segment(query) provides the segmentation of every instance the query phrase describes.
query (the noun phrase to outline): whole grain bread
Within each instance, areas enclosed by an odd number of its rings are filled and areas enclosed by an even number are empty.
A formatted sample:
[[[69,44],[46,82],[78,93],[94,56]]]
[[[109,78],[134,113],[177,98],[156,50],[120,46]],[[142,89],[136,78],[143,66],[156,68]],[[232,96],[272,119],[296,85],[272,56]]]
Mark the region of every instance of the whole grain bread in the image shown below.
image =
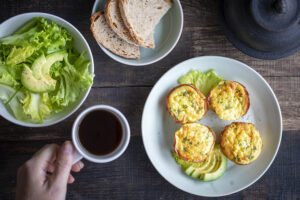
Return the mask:
[[[138,45],[149,48],[155,48],[154,38],[153,35],[155,27],[161,19],[172,6],[172,0],[119,0],[119,8],[124,22],[129,30],[131,35],[138,43]]]
[[[105,18],[104,12],[96,12],[91,18],[91,30],[96,40],[100,43],[106,48],[112,52],[120,56],[127,58],[140,58],[140,54],[139,47],[128,43],[117,35],[110,27],[107,22]]]
[[[133,44],[138,45],[137,41],[132,37],[122,18],[119,8],[119,0],[108,0],[105,10],[105,16],[108,23],[114,32],[120,37],[124,40],[131,44]]]

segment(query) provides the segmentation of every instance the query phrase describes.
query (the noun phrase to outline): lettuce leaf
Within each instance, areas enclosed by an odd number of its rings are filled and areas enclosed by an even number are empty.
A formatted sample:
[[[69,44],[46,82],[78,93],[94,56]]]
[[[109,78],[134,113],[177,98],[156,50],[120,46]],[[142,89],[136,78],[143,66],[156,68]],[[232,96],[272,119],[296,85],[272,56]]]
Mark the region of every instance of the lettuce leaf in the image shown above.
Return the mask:
[[[180,158],[176,153],[172,153],[172,157],[175,159],[176,163],[182,167],[182,169],[185,169],[191,166],[196,167],[197,167],[203,163],[199,162],[201,163],[197,163],[186,161]]]
[[[0,84],[2,84],[13,87],[14,88],[18,87],[20,85],[17,81],[7,70],[5,66],[0,65]]]
[[[23,105],[21,104],[21,100],[25,98],[25,94],[20,91],[18,91],[11,87],[5,85],[1,85],[0,83],[0,100],[2,100],[5,105],[7,105],[8,110],[11,111],[18,120],[27,121],[28,119],[23,110]]]
[[[22,47],[18,48],[14,47],[13,48],[10,53],[6,59],[6,64],[9,65],[15,65],[23,62],[29,57],[33,54],[35,49],[31,46],[25,46],[27,47]]]
[[[49,98],[48,93],[38,94],[32,93],[27,91],[26,93],[26,97],[21,101],[24,105],[23,106],[24,113],[30,116],[32,120],[36,120],[38,124],[39,123],[42,123],[44,118],[44,116],[49,115],[52,111],[52,106]]]
[[[0,39],[0,42],[5,45],[10,45],[26,47],[29,46],[38,50],[42,49],[46,53],[48,54],[59,50],[72,48],[73,42],[72,36],[63,28],[54,23],[48,23],[47,19],[41,18],[36,18],[32,21],[28,22],[29,23],[19,30],[14,34],[10,36],[6,37]]]
[[[221,81],[223,80],[223,78],[217,75],[215,71],[213,69],[206,72],[196,71],[198,70],[192,70],[186,74],[179,78],[179,81],[178,79],[179,84],[192,84],[196,86],[203,94],[207,96],[211,89]]]
[[[7,56],[9,55],[13,47],[12,45],[3,45],[1,42],[0,45],[0,64],[5,64]]]
[[[93,76],[88,72],[88,68],[91,62],[83,57],[84,53],[79,56],[74,65],[70,64],[67,57],[65,57],[65,63],[67,64],[54,74],[59,81],[58,85],[58,89],[51,96],[51,101],[57,111],[59,111],[64,107],[68,106],[71,103],[75,102],[77,98],[81,95],[83,91],[87,90],[93,83]]]

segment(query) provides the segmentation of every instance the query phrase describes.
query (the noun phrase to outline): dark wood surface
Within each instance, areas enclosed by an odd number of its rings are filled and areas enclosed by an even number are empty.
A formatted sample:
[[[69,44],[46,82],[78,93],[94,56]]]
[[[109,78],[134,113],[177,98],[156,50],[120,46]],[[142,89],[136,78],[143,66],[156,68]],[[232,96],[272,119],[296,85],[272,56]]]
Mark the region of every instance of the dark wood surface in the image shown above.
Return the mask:
[[[96,75],[91,93],[82,107],[68,119],[56,125],[46,128],[26,128],[15,125],[0,117],[0,200],[13,199],[15,195],[16,171],[21,164],[31,157],[33,153],[46,144],[55,142],[60,144],[64,141],[70,139],[71,126],[78,113],[88,106],[99,104],[106,104],[114,106],[121,110],[127,117],[131,126],[132,135],[130,144],[125,154],[115,161],[107,164],[95,164],[85,161],[85,168],[78,174],[74,174],[76,182],[68,187],[67,199],[150,199],[206,199],[206,198],[194,196],[177,189],[162,178],[153,167],[146,154],[142,143],[140,123],[144,103],[153,85],[168,69],[180,62],[193,57],[207,55],[216,55],[229,57],[242,61],[255,69],[267,80],[276,94],[282,110],[284,128],[282,140],[278,155],[270,168],[262,178],[250,187],[238,193],[220,199],[243,199],[247,200],[258,199],[290,199],[295,200],[300,198],[300,76],[300,52],[283,59],[271,61],[259,60],[243,54],[230,44],[222,33],[218,22],[217,5],[217,0],[181,0],[185,17],[183,33],[179,42],[174,50],[164,59],[154,64],[144,67],[133,67],[120,64],[111,59],[102,52],[93,38],[89,30],[89,19],[93,4],[93,0],[0,0],[0,22],[21,13],[41,11],[60,16],[75,25],[86,38],[94,54]]]

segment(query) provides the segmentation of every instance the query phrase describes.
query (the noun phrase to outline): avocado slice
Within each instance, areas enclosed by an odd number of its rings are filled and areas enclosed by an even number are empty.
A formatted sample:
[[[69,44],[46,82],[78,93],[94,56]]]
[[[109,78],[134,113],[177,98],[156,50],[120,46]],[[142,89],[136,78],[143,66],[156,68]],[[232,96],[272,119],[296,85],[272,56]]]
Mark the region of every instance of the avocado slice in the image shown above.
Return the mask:
[[[48,81],[45,79],[44,78],[40,79],[35,78],[31,69],[25,64],[24,67],[21,78],[21,81],[24,87],[30,91],[35,93],[39,93],[51,91],[55,90],[55,85],[57,84],[53,84],[53,81]]]
[[[201,170],[207,168],[210,163],[212,159],[212,156],[209,156],[207,159],[202,162],[192,165],[199,170]]]
[[[50,69],[53,64],[58,61],[61,61],[65,58],[63,57],[67,54],[63,51],[59,51],[61,52],[56,52],[51,54],[46,57],[46,62],[43,66],[42,68],[42,72],[43,76],[47,78],[46,76],[50,76],[48,77],[51,78],[50,75]]]
[[[51,77],[50,74],[50,69],[53,64],[58,61],[62,61],[65,55],[65,54],[66,53],[64,51],[53,53],[46,57],[42,55],[36,59],[32,65],[31,69],[25,64],[22,72],[21,81],[25,88],[32,92],[39,93],[45,92],[49,92],[55,90],[56,82],[56,80]]]
[[[42,79],[42,69],[41,65],[42,67],[47,61],[44,55],[42,54],[41,56],[36,59],[32,65],[31,69],[32,69],[33,76],[37,79]]]
[[[199,167],[195,167],[191,166],[188,168],[189,171],[191,171],[189,168],[193,168],[193,170],[191,174],[190,175],[191,177],[199,179],[197,178],[199,178],[201,174],[205,173],[206,171],[210,171],[214,168],[216,161],[216,155],[214,154],[210,156],[211,159],[210,160],[206,165],[198,168]]]
[[[211,156],[212,158],[209,164],[206,168],[202,169],[197,169],[197,170],[199,173],[200,174],[206,173],[212,171],[215,166],[217,162],[217,157],[215,153],[214,154],[214,150],[211,154],[212,154]]]
[[[179,158],[177,155],[173,154],[174,157],[176,161],[182,168],[185,174],[194,178],[204,181],[211,181],[215,180],[219,178],[223,175],[226,170],[227,166],[227,159],[223,154],[221,151],[220,146],[216,144],[210,156],[204,161],[200,163],[194,163],[185,161]]]
[[[187,168],[184,170],[184,173],[188,175],[188,176],[192,176],[193,173],[195,169],[193,166],[191,166]]]
[[[223,154],[220,150],[220,152],[218,152],[221,158],[220,163],[216,169],[209,173],[206,173],[202,175],[201,175],[200,179],[204,181],[212,181],[217,179],[221,177],[225,172],[227,168],[227,159]]]

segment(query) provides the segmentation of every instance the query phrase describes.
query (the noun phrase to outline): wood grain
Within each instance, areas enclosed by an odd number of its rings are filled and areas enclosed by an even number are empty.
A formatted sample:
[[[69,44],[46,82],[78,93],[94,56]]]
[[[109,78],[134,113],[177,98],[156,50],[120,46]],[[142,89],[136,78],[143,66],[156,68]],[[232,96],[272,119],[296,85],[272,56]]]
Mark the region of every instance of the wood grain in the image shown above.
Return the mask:
[[[233,58],[243,62],[250,66],[262,75],[273,89],[279,101],[283,118],[284,130],[280,150],[273,164],[264,176],[252,186],[238,193],[220,199],[243,200],[262,199],[275,199],[294,200],[299,199],[300,193],[299,189],[300,181],[299,173],[300,128],[300,52],[282,59],[269,61],[252,58],[239,51],[225,38],[219,25],[218,12],[218,0],[181,0],[184,13],[184,26],[182,35],[174,50],[164,59],[152,65],[136,67],[128,66],[118,63],[104,54],[95,41],[89,29],[89,19],[94,1],[72,0],[25,0],[0,0],[0,22],[21,13],[30,12],[46,12],[62,17],[77,27],[87,40],[92,50],[94,56],[96,77],[90,94],[83,106],[73,115],[59,124],[45,128],[26,128],[15,125],[0,117],[0,151],[1,155],[0,164],[0,200],[15,199],[16,170],[22,163],[31,157],[33,153],[47,143],[60,143],[70,139],[70,132],[74,119],[83,109],[96,104],[108,104],[120,109],[126,116],[131,126],[131,142],[125,154],[117,160],[111,163],[98,165],[85,161],[85,168],[80,174],[74,174],[77,181],[68,187],[68,199],[179,199],[208,199],[194,196],[181,191],[164,180],[156,171],[147,157],[142,143],[140,126],[143,107],[146,99],[155,82],[168,70],[180,62],[196,56],[218,55]]]
[[[119,199],[124,199],[139,200],[144,199],[148,200],[159,199],[177,199],[181,200],[190,199],[210,199],[208,198],[200,198],[181,191],[170,184],[162,178],[154,168],[148,159],[143,146],[141,136],[131,137],[131,141],[129,146],[125,153],[120,158],[113,162],[105,164],[95,164],[90,162],[84,161],[85,166],[81,173],[72,173],[77,181],[68,187],[68,192],[67,199],[100,199],[104,200]],[[300,177],[299,173],[296,172],[300,170],[300,160],[293,157],[300,151],[298,132],[293,131],[285,131],[279,153],[271,167],[267,172],[257,183],[241,192],[225,197],[216,199],[234,200],[241,199],[247,200],[262,199],[274,199],[295,200],[300,196],[298,188]],[[44,145],[44,141],[20,142],[10,142],[0,145],[0,152],[5,152],[1,158],[0,163],[1,168],[0,175],[1,179],[0,200],[14,199],[14,194],[13,189],[16,183],[16,171],[11,169],[16,169],[25,161],[30,158],[32,154]],[[49,140],[48,143],[53,142],[60,144],[65,140]]]

